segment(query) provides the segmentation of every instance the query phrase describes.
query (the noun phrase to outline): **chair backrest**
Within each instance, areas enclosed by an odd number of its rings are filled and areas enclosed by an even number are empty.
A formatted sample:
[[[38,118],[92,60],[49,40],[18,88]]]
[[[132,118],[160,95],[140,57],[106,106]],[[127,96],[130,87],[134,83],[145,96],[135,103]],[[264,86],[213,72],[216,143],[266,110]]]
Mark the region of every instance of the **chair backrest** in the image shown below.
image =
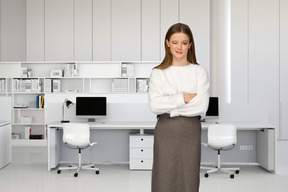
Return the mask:
[[[208,145],[215,148],[223,148],[231,146],[236,145],[237,141],[237,130],[234,124],[210,124],[208,127]]]
[[[82,147],[88,146],[90,142],[90,131],[89,126],[88,124],[80,123],[64,123],[63,126],[63,142],[73,146],[81,148]]]

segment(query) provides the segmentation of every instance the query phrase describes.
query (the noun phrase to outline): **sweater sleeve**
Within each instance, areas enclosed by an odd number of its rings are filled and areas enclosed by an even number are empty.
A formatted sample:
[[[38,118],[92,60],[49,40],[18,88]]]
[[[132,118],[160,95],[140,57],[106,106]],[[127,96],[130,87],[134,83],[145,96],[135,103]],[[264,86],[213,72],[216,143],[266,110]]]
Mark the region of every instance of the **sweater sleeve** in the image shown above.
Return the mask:
[[[207,111],[209,103],[209,82],[207,73],[205,69],[201,67],[199,67],[197,74],[197,90],[196,94],[197,94],[191,101],[184,106],[182,107],[178,110],[180,114],[185,114],[188,116],[195,116],[200,115],[203,119]]]
[[[150,108],[153,113],[159,114],[168,113],[172,116],[171,112],[173,111],[173,116],[177,116],[178,112],[178,108],[184,105],[185,105],[183,94],[165,95],[162,90],[163,90],[162,86],[161,79],[159,72],[160,72],[159,69],[153,69],[150,77],[149,86],[149,100]]]

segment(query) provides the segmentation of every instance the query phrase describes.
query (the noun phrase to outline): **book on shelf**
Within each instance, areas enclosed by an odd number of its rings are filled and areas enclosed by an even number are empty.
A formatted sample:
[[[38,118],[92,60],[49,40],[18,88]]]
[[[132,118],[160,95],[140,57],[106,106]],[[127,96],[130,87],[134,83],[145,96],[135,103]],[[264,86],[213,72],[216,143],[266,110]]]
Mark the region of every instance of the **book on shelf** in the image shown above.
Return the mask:
[[[33,123],[33,117],[31,116],[20,116],[19,119],[19,123],[22,124],[29,124]]]
[[[26,67],[21,67],[20,70],[20,77],[27,77],[28,75],[28,68]]]
[[[133,77],[134,75],[134,64],[122,64],[121,69],[121,76],[124,77]]]
[[[40,109],[44,108],[45,100],[45,96],[43,95],[37,95],[36,98],[36,108],[40,108]]]
[[[25,139],[29,139],[31,134],[31,127],[26,126],[25,129]]]
[[[13,91],[16,92],[39,92],[41,89],[41,87],[39,79],[13,79]]]
[[[65,64],[64,67],[64,77],[76,77],[77,75],[77,73],[76,64]]]
[[[24,109],[29,107],[26,105],[14,105],[13,108],[18,109]]]
[[[149,83],[148,79],[137,79],[136,84],[136,91],[139,92],[148,92],[149,84]]]
[[[52,79],[45,79],[44,84],[44,92],[47,93],[51,93],[52,91]]]
[[[54,93],[58,92],[61,92],[61,81],[58,79],[53,79],[52,82],[52,92],[56,92]]]
[[[112,88],[112,92],[128,92],[128,79],[113,79]]]
[[[0,92],[5,92],[6,88],[6,80],[4,79],[0,79]]]

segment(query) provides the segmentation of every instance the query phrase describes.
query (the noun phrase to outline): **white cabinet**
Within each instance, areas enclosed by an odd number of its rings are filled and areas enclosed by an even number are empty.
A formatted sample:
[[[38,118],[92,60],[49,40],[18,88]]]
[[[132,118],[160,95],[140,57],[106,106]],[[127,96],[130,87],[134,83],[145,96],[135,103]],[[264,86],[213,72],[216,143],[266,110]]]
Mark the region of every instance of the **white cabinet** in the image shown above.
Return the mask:
[[[92,2],[94,0],[75,0],[74,3],[74,45],[75,52],[74,55],[74,60],[79,61],[83,60],[86,61],[92,61],[92,52],[93,34],[92,29],[93,25],[92,20],[93,22],[92,13],[93,15]]]
[[[111,44],[112,40],[111,39],[111,1],[95,0],[93,0],[93,60],[96,61],[110,61],[111,59]]]
[[[31,61],[42,61],[45,59],[44,40],[45,30],[44,32],[45,27],[44,25],[45,21],[44,14],[44,7],[45,9],[44,3],[45,5],[44,0],[27,0],[26,10],[26,26],[27,30],[26,35],[26,60]]]
[[[130,167],[129,165],[130,170],[152,170],[153,160],[153,150],[154,136],[152,135],[148,135],[144,134],[144,135],[131,134],[129,138],[129,159]]]
[[[67,61],[74,60],[74,1],[68,0],[46,0],[45,3],[45,61]]]
[[[141,11],[140,0],[112,0],[112,9],[111,16],[112,14],[111,22],[112,20],[111,27],[111,33],[112,40],[111,38],[112,61],[128,61],[126,60],[133,61],[140,61],[141,59],[141,17]]]
[[[160,0],[145,0],[143,1],[142,2],[142,52],[142,61],[149,61],[160,60],[160,50],[163,45],[164,42],[160,39]]]

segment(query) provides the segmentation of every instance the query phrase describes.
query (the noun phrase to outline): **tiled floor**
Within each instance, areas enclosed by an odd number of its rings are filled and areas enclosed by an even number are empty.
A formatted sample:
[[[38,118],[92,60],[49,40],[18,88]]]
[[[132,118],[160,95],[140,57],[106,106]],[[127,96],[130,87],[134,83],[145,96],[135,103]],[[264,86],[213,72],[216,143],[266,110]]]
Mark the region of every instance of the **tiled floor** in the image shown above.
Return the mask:
[[[37,151],[28,154],[24,151],[20,149],[13,152],[13,162],[9,165],[0,171],[0,192],[64,192],[85,192],[93,191],[104,192],[150,192],[151,176],[151,171],[128,171],[128,165],[100,165],[100,174],[98,175],[92,172],[86,171],[81,172],[77,178],[73,177],[73,172],[62,172],[59,176],[54,169],[54,171],[47,172],[47,165],[45,161],[45,155],[39,155]],[[259,191],[264,192],[287,192],[288,188],[288,175],[278,175],[270,173],[257,166],[251,166],[240,166],[241,170],[239,175],[236,175],[234,179],[230,179],[228,174],[221,173],[211,174],[208,178],[204,178],[202,170],[201,173],[200,192],[255,192]]]

